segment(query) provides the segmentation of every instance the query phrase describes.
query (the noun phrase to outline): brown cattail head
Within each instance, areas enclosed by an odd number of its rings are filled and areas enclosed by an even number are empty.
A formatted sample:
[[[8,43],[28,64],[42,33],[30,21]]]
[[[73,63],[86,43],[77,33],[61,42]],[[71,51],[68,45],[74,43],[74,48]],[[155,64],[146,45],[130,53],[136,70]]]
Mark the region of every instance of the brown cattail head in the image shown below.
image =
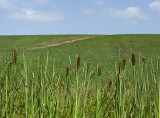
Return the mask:
[[[32,71],[32,81],[34,78],[34,73]]]
[[[142,60],[144,63],[146,59],[147,58],[143,56],[142,59]]]
[[[126,59],[124,57],[123,62],[123,71],[125,68]]]
[[[87,72],[88,72],[90,64],[90,62],[88,62],[87,65]]]
[[[108,83],[107,88],[108,88],[112,85],[112,81],[111,79]]]
[[[78,56],[77,59],[77,69],[79,69],[80,65],[80,56]]]
[[[121,70],[121,60],[119,63],[119,74]]]
[[[117,77],[119,80],[119,74],[118,72]]]
[[[132,64],[135,65],[135,55],[136,54],[132,53]]]
[[[66,72],[66,76],[70,75],[69,74],[69,67],[67,67]]]
[[[14,49],[14,63],[16,63],[17,59],[17,51],[18,50]]]
[[[99,66],[98,71],[98,76],[102,75],[101,74],[101,68]]]

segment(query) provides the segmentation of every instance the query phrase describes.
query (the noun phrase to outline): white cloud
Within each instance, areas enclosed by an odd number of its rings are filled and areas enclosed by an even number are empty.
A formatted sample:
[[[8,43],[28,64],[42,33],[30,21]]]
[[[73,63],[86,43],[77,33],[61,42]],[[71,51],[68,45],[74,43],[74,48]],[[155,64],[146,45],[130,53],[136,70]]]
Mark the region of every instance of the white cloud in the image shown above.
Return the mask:
[[[154,11],[156,11],[160,13],[160,0],[157,0],[149,4],[150,9]]]
[[[97,5],[103,5],[103,0],[98,0],[94,3]]]
[[[63,16],[60,12],[56,11],[44,12],[38,11],[31,9],[21,9],[20,11],[16,11],[11,13],[8,17],[12,19],[19,20],[33,21],[44,22],[48,22],[55,21],[63,19]]]
[[[107,9],[105,12],[106,14],[111,16],[126,20],[128,24],[129,23],[133,23],[133,24],[137,23],[138,20],[148,20],[149,18],[149,17],[145,15],[141,9],[137,7],[129,7],[127,8],[122,10],[116,9],[111,8],[113,9]]]
[[[129,7],[123,10],[114,9],[110,11],[110,14],[114,16],[116,16],[120,18],[135,19],[133,18],[140,19],[146,19],[147,18],[141,10],[140,8],[136,7]]]
[[[0,8],[5,9],[15,9],[17,7],[15,5],[8,0],[0,0]]]
[[[41,5],[45,5],[48,1],[49,0],[34,0],[35,2],[40,4]]]
[[[87,15],[91,15],[94,14],[94,9],[89,9],[86,8],[82,9],[83,13]]]

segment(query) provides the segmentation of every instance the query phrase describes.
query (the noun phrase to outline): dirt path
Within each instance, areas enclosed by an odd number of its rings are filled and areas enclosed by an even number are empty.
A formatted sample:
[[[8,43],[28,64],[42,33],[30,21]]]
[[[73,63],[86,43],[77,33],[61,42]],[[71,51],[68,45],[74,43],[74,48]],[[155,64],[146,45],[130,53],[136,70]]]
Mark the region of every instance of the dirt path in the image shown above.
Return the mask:
[[[82,40],[89,39],[96,37],[98,36],[91,36],[93,37],[88,37],[80,38],[69,41],[65,41],[60,43],[58,43],[54,44],[56,43],[42,46],[38,46],[24,49],[20,49],[17,51],[29,51],[33,50],[46,48],[51,47],[53,47],[65,44],[71,43]]]

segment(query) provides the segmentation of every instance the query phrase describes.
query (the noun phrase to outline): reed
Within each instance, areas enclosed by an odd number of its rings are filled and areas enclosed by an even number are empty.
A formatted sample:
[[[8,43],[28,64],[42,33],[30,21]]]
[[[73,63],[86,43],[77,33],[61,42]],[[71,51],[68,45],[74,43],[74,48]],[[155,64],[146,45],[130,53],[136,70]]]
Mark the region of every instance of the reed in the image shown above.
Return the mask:
[[[145,64],[145,61],[147,58],[143,56],[142,55],[142,60]]]
[[[66,76],[70,75],[69,74],[69,67],[67,67],[66,72]]]
[[[112,86],[112,81],[111,79],[108,83],[107,88],[110,88],[111,84]]]
[[[80,67],[80,56],[78,56],[77,59],[77,71]]]
[[[17,61],[17,51],[18,50],[14,49],[14,63],[18,62]]]
[[[88,62],[87,65],[87,73],[89,70],[90,62]]]
[[[136,54],[132,53],[132,64],[135,65],[135,55]]]
[[[101,67],[99,67],[98,70],[98,76],[102,75],[101,74]]]
[[[34,78],[34,73],[32,71],[32,81]]]
[[[119,75],[121,71],[121,60],[119,63]]]
[[[119,75],[120,75],[118,71],[117,76],[118,80],[119,79]]]
[[[38,57],[37,63],[41,67],[37,69],[36,62],[30,58],[23,57],[23,65],[13,64],[12,66],[8,64],[10,59],[8,59],[8,63],[3,64],[0,60],[0,69],[1,73],[0,78],[0,87],[1,91],[0,96],[0,117],[5,118],[24,117],[28,118],[39,117],[46,117],[50,118],[55,117],[60,117],[89,118],[93,117],[102,118],[109,117],[113,118],[146,117],[159,117],[157,116],[160,112],[160,99],[158,92],[160,92],[159,76],[160,74],[158,69],[154,69],[155,66],[155,63],[150,63],[150,60],[145,61],[145,66],[141,66],[137,67],[132,65],[132,61],[121,60],[121,64],[115,64],[115,71],[108,72],[108,70],[97,64],[96,68],[92,64],[84,62],[85,68],[77,70],[77,67],[73,67],[72,64],[69,65],[65,68],[58,68],[54,62],[50,62],[48,55],[47,55],[45,60]],[[141,57],[137,62],[142,62]],[[80,61],[80,58],[75,58],[75,60]],[[119,65],[121,73],[119,73],[118,67]],[[48,65],[53,65],[53,69]],[[153,69],[155,73],[149,70]],[[6,72],[6,69],[10,71],[11,72]],[[19,53],[19,61],[21,55]],[[127,71],[123,71],[124,68]],[[33,64],[36,65],[34,68]],[[10,57],[13,59],[13,56]]]
[[[123,62],[123,66],[122,64],[123,70],[125,69],[126,59],[124,57]]]

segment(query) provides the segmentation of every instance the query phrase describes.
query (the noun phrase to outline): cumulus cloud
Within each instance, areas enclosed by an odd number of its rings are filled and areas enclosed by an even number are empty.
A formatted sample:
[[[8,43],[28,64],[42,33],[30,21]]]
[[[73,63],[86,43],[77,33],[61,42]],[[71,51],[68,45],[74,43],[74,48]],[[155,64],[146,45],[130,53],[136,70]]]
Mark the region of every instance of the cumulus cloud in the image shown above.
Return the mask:
[[[18,20],[34,21],[43,22],[50,22],[59,20],[63,19],[63,14],[61,12],[53,10],[47,12],[42,10],[42,11],[33,10],[35,9],[33,8],[23,8],[23,3],[24,4],[28,2],[25,0],[20,2],[20,0],[15,0],[13,5],[13,3],[12,0],[0,0],[0,9],[3,9],[6,14],[5,13],[6,17],[7,17],[11,19]],[[33,0],[32,3],[36,3],[36,5],[43,5],[48,4],[48,1],[50,0]],[[28,5],[24,6],[26,7]],[[20,6],[21,4],[22,6]]]
[[[113,9],[111,9],[109,10],[109,14],[113,16],[120,17],[118,18],[131,19],[140,19],[145,20],[149,18],[145,15],[144,14],[140,8],[136,7],[129,7],[123,10]]]
[[[44,22],[50,22],[59,20],[63,19],[63,16],[60,12],[56,11],[44,12],[38,11],[31,9],[22,9],[18,11],[16,11],[11,13],[8,17],[12,19],[19,20],[33,21]]]
[[[104,17],[110,16],[115,17],[120,19],[124,19],[127,23],[135,24],[139,21],[137,20],[148,20],[149,18],[149,17],[145,15],[141,9],[137,7],[128,7],[128,8],[120,10],[121,9],[109,8],[111,9],[106,9],[102,15]]]
[[[0,8],[5,9],[15,9],[16,7],[16,5],[15,5],[8,0],[0,0]]]
[[[160,0],[157,0],[149,4],[150,9],[154,11],[156,11],[160,13]]]

